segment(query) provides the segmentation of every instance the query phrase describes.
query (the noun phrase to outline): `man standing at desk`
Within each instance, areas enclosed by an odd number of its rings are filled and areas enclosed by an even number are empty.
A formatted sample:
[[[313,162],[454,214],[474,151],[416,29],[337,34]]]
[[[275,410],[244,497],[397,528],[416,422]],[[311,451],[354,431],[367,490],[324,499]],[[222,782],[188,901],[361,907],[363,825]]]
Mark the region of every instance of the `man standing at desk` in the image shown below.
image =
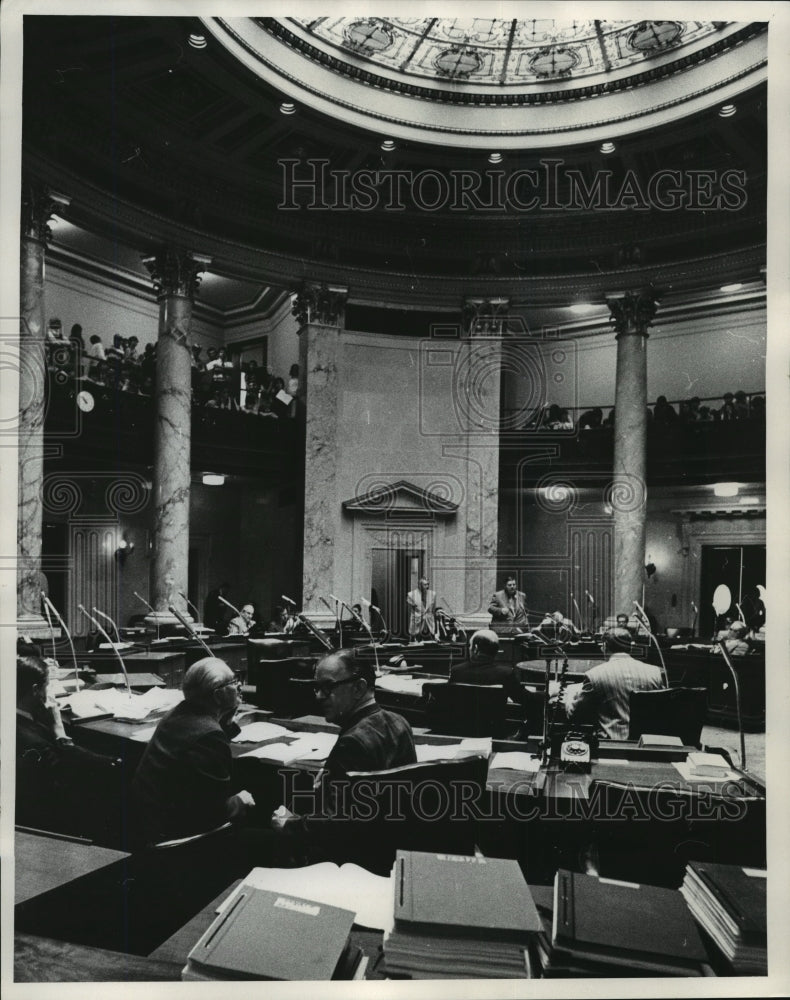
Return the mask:
[[[493,595],[490,602],[488,610],[492,617],[491,627],[500,635],[514,635],[529,628],[525,593],[517,590],[517,581],[515,576],[508,576],[504,588]]]
[[[436,593],[429,589],[429,580],[424,576],[419,579],[419,586],[407,594],[407,603],[409,610],[409,622],[408,629],[411,640],[416,640],[423,638],[434,639],[436,631],[436,621],[435,617],[436,605]]]
[[[242,820],[255,801],[246,789],[231,795],[231,738],[241,731],[232,719],[238,707],[240,682],[228,665],[218,658],[206,657],[193,664],[184,675],[183,686],[184,699],[159,722],[140,763],[132,783],[133,815],[139,826],[139,832],[148,844],[210,832],[226,822]]]
[[[572,722],[596,722],[607,738],[624,740],[628,738],[630,715],[630,692],[656,690],[664,687],[661,670],[657,667],[633,658],[630,654],[632,638],[630,632],[624,628],[613,628],[604,635],[604,653],[609,656],[606,662],[590,669],[576,697],[566,708],[568,719]]]

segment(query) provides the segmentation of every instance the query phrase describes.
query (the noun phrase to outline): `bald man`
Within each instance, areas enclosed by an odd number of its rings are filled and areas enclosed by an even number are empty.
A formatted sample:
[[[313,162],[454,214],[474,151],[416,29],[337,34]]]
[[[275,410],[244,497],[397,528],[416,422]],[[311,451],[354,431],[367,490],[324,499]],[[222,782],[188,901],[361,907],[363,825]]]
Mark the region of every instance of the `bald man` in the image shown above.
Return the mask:
[[[241,821],[255,802],[248,791],[231,794],[231,740],[240,730],[233,719],[240,702],[240,681],[226,663],[218,658],[206,657],[193,664],[186,672],[182,684],[184,699],[159,722],[140,763],[132,784],[133,820],[146,843],[156,843],[210,831],[229,821]]]
[[[526,712],[528,704],[526,691],[519,682],[517,670],[510,664],[496,661],[499,645],[499,636],[492,629],[482,629],[472,635],[469,645],[469,659],[451,666],[450,683],[459,683],[490,686],[495,685],[504,687],[508,697],[521,706]]]

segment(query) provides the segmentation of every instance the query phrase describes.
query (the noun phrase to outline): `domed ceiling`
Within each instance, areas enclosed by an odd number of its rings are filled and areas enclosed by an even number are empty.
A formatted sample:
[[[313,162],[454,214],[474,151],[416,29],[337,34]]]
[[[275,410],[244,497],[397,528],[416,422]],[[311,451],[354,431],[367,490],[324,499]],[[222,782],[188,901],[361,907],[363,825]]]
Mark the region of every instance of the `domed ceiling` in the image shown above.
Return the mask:
[[[712,21],[578,21],[429,18],[319,17],[315,18],[210,18],[204,23],[217,40],[260,77],[297,100],[325,113],[396,138],[465,148],[524,149],[554,144],[578,144],[656,127],[726,100],[766,79],[766,25]],[[580,116],[577,102],[588,101],[590,106]]]
[[[65,219],[77,228],[139,253],[169,240],[211,257],[215,273],[291,290],[306,278],[347,285],[356,302],[400,302],[412,308],[455,306],[468,294],[517,296],[535,305],[600,300],[603,293],[640,279],[671,287],[706,287],[753,279],[765,261],[767,116],[765,25],[682,22],[631,23],[354,18],[291,19],[44,16],[24,19],[23,168],[72,199]],[[455,47],[478,55],[466,80],[442,56]],[[561,50],[574,51],[574,68],[559,71]]]

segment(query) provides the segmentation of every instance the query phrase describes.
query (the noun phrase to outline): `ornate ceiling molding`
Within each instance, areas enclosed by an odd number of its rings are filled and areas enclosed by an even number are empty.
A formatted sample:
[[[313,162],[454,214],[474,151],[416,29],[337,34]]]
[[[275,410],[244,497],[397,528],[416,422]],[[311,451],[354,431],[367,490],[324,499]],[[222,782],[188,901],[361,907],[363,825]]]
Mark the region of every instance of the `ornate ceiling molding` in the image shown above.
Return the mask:
[[[348,123],[395,138],[454,147],[530,149],[595,142],[665,124],[723,102],[767,78],[765,24],[724,26],[694,45],[657,54],[646,70],[608,73],[605,80],[587,84],[571,79],[562,82],[539,80],[533,66],[531,89],[486,91],[455,78],[442,82],[385,75],[350,48],[339,57],[340,48],[315,45],[316,38],[288,19],[205,18],[204,23],[218,41],[254,73],[292,99]],[[579,109],[578,101],[585,99],[584,114]]]

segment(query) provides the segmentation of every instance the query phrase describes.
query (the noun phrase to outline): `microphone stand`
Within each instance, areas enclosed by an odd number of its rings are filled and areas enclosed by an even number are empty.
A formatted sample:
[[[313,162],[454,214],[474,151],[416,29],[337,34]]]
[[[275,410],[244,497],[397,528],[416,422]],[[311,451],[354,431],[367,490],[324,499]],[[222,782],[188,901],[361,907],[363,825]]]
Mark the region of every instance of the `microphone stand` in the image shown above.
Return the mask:
[[[54,629],[44,593],[42,592],[42,601],[46,616],[50,632],[50,636],[52,644],[52,657],[57,663],[57,655],[54,632]]]
[[[637,602],[633,602],[639,613],[638,618],[642,626],[657,649],[661,665],[665,688],[669,688],[668,676],[662,650],[651,630],[649,621],[642,607]]]
[[[307,617],[304,613],[296,613],[295,617],[301,621],[312,635],[317,638],[324,648],[330,652],[334,651],[332,644],[329,640]]]
[[[73,662],[75,674],[75,685],[76,691],[79,691],[79,684],[78,667],[75,649],[70,631],[66,626],[62,617],[55,607],[46,595],[42,592],[45,608],[48,607],[55,615],[58,620],[60,625],[67,637],[69,644]]]
[[[92,623],[96,628],[107,640],[118,659],[123,674],[130,699],[133,697],[128,674],[124,661],[117,647],[112,641],[110,637],[94,617],[90,615],[81,604],[77,607]]]
[[[186,594],[182,592],[179,592],[179,596],[183,597],[187,605],[187,608],[195,611],[195,622],[200,623],[200,616],[197,607],[191,602],[189,600]]]
[[[736,703],[736,712],[738,720],[740,748],[741,768],[746,771],[745,739],[742,721],[740,691],[739,679],[733,665],[729,654],[724,644],[724,640],[715,640],[713,645],[718,645],[723,657],[732,677],[734,688]]]
[[[156,613],[153,607],[143,598],[134,590],[134,596],[138,598],[151,612],[155,616],[156,633],[157,637],[156,641],[159,642],[160,640],[160,628],[158,619],[156,617]]]
[[[345,607],[349,610],[352,616],[363,628],[369,635],[373,649],[377,676],[381,673],[378,659],[376,643],[369,625],[354,609],[343,602]]]
[[[199,643],[210,657],[214,656],[211,650],[186,619],[174,606],[168,606],[168,611],[176,617],[179,622],[184,626],[187,631],[188,635]]]
[[[692,637],[696,637],[696,632],[698,616],[698,610],[696,605],[692,602],[692,606],[694,610],[694,615],[692,629]]]
[[[120,645],[121,641],[119,630],[117,625],[111,617],[105,613],[98,610],[97,608],[93,607],[92,610],[94,614],[97,614],[106,619],[115,629],[118,642]]]
[[[339,637],[339,648],[343,648],[343,641],[342,620],[338,613],[337,603],[334,611],[330,605],[322,595],[320,599],[325,606],[329,610],[330,614],[333,614],[335,618]]]
[[[541,762],[544,766],[548,764],[550,753],[550,731],[556,720],[560,694],[552,712],[550,713],[551,657],[547,657],[546,664],[543,715],[543,723],[541,747]],[[556,658],[563,657],[562,675],[565,676],[568,668],[568,657],[563,644],[559,641],[547,642],[547,644],[553,646]]]

